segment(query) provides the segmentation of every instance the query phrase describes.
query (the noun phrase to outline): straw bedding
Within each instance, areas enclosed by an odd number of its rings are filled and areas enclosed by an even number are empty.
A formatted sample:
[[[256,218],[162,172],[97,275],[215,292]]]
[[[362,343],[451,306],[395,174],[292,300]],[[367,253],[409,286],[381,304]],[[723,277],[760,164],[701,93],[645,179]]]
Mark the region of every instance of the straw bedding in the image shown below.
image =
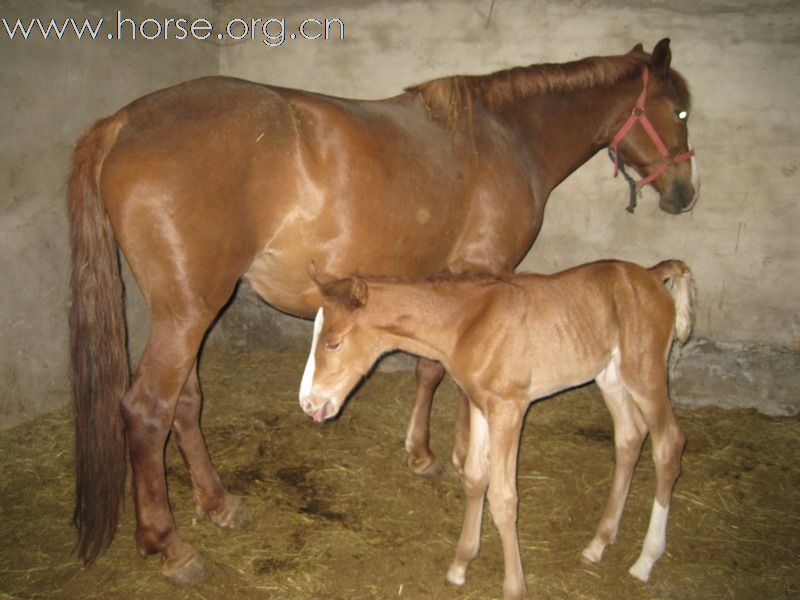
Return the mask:
[[[433,479],[414,476],[406,469],[403,441],[414,390],[412,373],[376,373],[363,385],[337,420],[318,427],[300,411],[295,398],[306,356],[295,352],[258,351],[231,353],[212,348],[202,360],[201,378],[206,398],[204,429],[216,465],[229,490],[244,497],[256,521],[251,529],[226,532],[193,515],[188,477],[172,443],[166,454],[172,503],[179,530],[213,563],[213,578],[192,588],[175,588],[161,577],[157,558],[141,559],[134,549],[132,501],[128,500],[114,544],[91,569],[84,569],[71,552],[76,537],[69,523],[73,497],[71,420],[66,409],[0,434],[0,598],[275,598],[499,598],[502,593],[502,558],[499,538],[486,512],[481,553],[470,569],[464,589],[451,588],[443,580],[459,535],[464,501],[459,481],[449,462],[457,391],[448,380],[438,392],[432,416],[432,445],[446,469]],[[800,418],[767,418],[750,411],[703,408],[676,412],[688,439],[682,475],[676,486],[669,527],[667,553],[655,567],[650,582],[644,585],[626,574],[643,541],[655,486],[648,442],[637,470],[618,538],[600,565],[586,566],[578,561],[582,547],[590,540],[607,497],[614,463],[611,422],[595,386],[586,386],[535,404],[527,416],[519,465],[520,541],[529,595],[547,598],[787,598],[800,596],[800,517],[796,511],[800,503]]]

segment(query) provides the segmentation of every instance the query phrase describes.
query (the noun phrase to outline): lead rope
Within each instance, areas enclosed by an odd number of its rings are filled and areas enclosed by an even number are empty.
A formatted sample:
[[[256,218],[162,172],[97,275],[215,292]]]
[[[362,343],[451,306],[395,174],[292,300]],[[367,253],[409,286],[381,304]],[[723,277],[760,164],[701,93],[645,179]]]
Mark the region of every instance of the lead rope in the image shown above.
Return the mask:
[[[630,196],[628,205],[625,210],[630,213],[633,214],[637,205],[637,188],[636,183],[632,177],[627,172],[623,162],[617,160],[614,153],[610,147],[608,147],[609,158],[623,176],[628,184]]]

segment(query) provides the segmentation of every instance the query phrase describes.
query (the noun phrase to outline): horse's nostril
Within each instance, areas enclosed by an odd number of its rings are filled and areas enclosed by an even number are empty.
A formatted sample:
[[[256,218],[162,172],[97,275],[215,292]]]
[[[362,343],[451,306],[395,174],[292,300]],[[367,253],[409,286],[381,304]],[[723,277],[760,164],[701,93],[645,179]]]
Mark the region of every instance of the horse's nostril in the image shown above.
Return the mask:
[[[692,185],[682,180],[678,180],[673,182],[669,189],[669,194],[662,198],[660,205],[663,210],[671,214],[679,214],[692,206],[695,195],[695,191]]]

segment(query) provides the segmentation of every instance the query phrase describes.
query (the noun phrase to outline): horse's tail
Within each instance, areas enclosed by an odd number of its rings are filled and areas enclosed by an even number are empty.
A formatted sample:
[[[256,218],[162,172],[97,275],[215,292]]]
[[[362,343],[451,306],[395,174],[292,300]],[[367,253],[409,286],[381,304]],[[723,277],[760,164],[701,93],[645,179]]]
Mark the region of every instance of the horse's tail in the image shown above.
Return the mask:
[[[681,344],[685,344],[691,333],[694,323],[695,286],[693,276],[688,266],[680,260],[666,260],[648,269],[665,284],[671,293],[676,309],[675,333],[677,339]]]
[[[76,504],[72,520],[78,531],[77,553],[88,566],[111,544],[116,529],[120,506],[124,496],[126,473],[126,447],[119,402],[130,385],[129,359],[127,354],[124,296],[117,243],[101,197],[99,182],[102,165],[125,121],[121,114],[99,121],[79,139],[74,151],[68,185],[67,200],[71,249],[71,304],[69,314],[72,391],[75,419]]]

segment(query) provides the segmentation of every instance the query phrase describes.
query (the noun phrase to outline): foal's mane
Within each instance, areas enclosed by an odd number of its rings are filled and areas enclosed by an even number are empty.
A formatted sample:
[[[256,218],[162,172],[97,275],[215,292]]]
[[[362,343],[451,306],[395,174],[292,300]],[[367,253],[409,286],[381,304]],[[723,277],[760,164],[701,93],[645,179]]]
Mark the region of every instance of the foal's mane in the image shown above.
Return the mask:
[[[494,274],[480,273],[464,273],[460,274],[440,273],[423,278],[402,277],[381,275],[367,276],[356,275],[346,278],[331,280],[324,282],[317,282],[322,296],[351,309],[355,309],[361,306],[361,302],[353,297],[354,281],[363,281],[368,286],[386,284],[409,284],[439,288],[465,283],[473,284],[477,287],[501,283],[518,287],[513,280],[513,273]]]
[[[420,94],[431,112],[437,117],[451,124],[457,123],[463,114],[470,118],[474,101],[493,111],[498,110],[520,99],[546,94],[609,86],[621,80],[637,76],[649,61],[649,56],[643,52],[631,52],[622,56],[590,57],[571,62],[538,64],[501,70],[487,75],[459,75],[439,78],[406,88],[407,92]]]

